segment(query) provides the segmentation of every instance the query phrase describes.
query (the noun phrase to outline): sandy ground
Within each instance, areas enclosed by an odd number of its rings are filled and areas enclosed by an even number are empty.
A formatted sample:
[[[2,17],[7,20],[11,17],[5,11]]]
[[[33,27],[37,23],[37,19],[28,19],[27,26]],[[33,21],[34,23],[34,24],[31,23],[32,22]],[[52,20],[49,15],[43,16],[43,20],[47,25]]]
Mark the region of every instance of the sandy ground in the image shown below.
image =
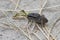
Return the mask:
[[[46,1],[46,0],[0,0],[0,40],[53,40],[54,38],[55,40],[60,40],[60,0],[48,0]],[[48,23],[46,25],[47,30],[45,28],[42,30],[42,28],[41,29],[39,29],[40,27],[38,29],[36,29],[37,27],[33,31],[31,27],[29,30],[27,30],[27,27],[29,27],[29,25],[28,25],[28,20],[27,19],[22,19],[22,20],[21,19],[15,20],[12,18],[16,13],[19,12],[20,10],[22,10],[22,9],[25,10],[26,12],[34,12],[34,13],[39,13],[41,8],[43,7],[43,10],[41,12],[42,14],[45,15],[46,18],[48,19]],[[48,36],[51,35],[52,37]],[[31,26],[34,27],[34,25]],[[29,32],[27,33],[27,31]],[[47,31],[47,30],[49,30]],[[49,32],[51,32],[49,33]],[[45,4],[46,3],[46,4]],[[56,22],[56,23],[55,23]],[[55,24],[54,23],[55,23]],[[29,30],[30,30],[30,31]],[[46,31],[45,31],[46,30]],[[51,30],[51,31],[50,31]],[[45,32],[44,31],[45,31]]]

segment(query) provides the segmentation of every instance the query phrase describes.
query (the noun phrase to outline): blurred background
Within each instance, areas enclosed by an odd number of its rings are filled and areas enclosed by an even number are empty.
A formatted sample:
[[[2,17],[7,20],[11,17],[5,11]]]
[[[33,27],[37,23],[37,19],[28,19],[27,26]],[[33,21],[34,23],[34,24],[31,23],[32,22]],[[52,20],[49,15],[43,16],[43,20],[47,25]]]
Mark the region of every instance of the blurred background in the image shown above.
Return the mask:
[[[0,40],[54,40],[52,39],[56,40],[60,40],[60,0],[0,0]],[[35,13],[39,13],[45,15],[45,16],[48,20],[48,23],[46,25],[46,29],[45,27],[43,28],[39,27],[38,29],[36,25],[36,29],[35,27],[32,31],[32,28],[34,27],[34,23],[32,26],[33,27],[30,27],[29,27],[28,22],[28,21],[29,20],[25,19],[20,20],[20,19],[15,20],[12,18],[17,12],[18,14],[20,10],[25,10],[27,12]],[[28,26],[29,28],[29,29],[28,31],[27,28]]]

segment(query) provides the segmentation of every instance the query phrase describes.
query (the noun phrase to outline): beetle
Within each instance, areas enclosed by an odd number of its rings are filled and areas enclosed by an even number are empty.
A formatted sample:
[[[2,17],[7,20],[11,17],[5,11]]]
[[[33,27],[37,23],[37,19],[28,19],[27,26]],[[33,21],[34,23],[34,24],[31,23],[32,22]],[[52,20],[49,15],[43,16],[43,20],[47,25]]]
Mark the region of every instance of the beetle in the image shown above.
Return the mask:
[[[43,15],[41,15],[37,13],[31,13],[27,14],[24,10],[19,11],[23,13],[19,13],[24,15],[19,15],[22,16],[23,16],[27,18],[28,20],[28,22],[34,22],[40,25],[43,25],[41,24],[45,25],[48,21],[48,19]],[[18,12],[14,17],[15,19],[18,15],[19,16]]]
[[[30,21],[31,23],[30,28],[32,24],[32,22],[37,23],[34,25],[39,26],[37,27],[40,31],[39,27],[41,25],[41,29],[43,27],[46,29],[44,26],[45,26],[45,25],[48,21],[48,19],[43,15],[41,15],[37,13],[28,13],[28,14],[23,10],[19,11],[23,13],[19,13],[21,14],[24,13],[24,15],[19,15],[22,16],[23,16],[27,18],[29,23]],[[14,17],[15,19],[18,15],[19,16],[18,12]],[[27,26],[27,30],[29,33],[31,31],[28,31],[29,30]],[[37,32],[37,30],[33,31],[36,32]],[[51,34],[48,35],[53,36]],[[34,26],[33,30],[35,28]],[[55,40],[54,37],[53,40]],[[39,25],[36,25],[37,24]],[[44,30],[44,29],[43,28],[43,30]],[[48,31],[48,30],[47,29],[47,31]],[[32,31],[32,33],[33,33],[33,32]]]
[[[37,13],[31,13],[27,15],[28,20],[34,22],[38,24],[42,24],[45,25],[48,21],[48,19],[43,15],[41,15]]]

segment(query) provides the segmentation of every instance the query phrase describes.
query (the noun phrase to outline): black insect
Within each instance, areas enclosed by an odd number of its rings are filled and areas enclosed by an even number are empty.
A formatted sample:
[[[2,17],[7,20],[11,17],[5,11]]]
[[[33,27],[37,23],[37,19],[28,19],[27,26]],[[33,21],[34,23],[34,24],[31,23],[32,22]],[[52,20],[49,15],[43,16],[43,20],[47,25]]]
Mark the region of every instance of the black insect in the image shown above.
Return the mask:
[[[25,16],[29,21],[30,22],[34,22],[38,24],[43,24],[44,25],[48,22],[47,18],[43,15],[41,15],[37,13],[32,13],[26,14],[27,13],[23,10],[20,11],[24,13],[24,15],[21,16]],[[16,13],[15,17],[17,15]],[[22,13],[21,12],[21,14],[22,14]],[[18,13],[18,15],[19,15],[19,14]]]
[[[47,17],[46,19],[44,15],[39,16],[41,15],[37,13],[31,13],[27,15],[28,20],[34,22],[38,23],[36,24],[41,24],[46,25],[44,24],[48,22]]]

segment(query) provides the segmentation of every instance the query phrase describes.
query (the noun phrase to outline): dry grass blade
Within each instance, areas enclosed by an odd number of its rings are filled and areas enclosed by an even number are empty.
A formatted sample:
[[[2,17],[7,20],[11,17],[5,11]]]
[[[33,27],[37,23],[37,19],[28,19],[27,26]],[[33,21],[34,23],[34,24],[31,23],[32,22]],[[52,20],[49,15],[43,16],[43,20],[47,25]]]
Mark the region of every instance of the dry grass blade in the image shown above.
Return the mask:
[[[8,10],[4,9],[0,9],[2,11],[15,11],[19,12],[21,10],[16,10],[6,9]],[[57,5],[55,6],[43,8],[44,9],[48,9],[58,7],[60,7],[60,5]],[[24,10],[26,11],[30,11],[39,10],[41,9],[33,9],[29,10]]]
[[[16,10],[6,9],[8,10],[4,9],[0,9],[2,11],[17,11],[17,12],[21,10]]]
[[[48,31],[51,32],[54,27],[56,24],[56,23],[60,21],[60,16],[53,24],[52,28]]]
[[[29,37],[20,27],[19,29],[31,40],[32,40],[29,34]]]
[[[17,5],[13,0],[9,0],[12,2],[16,5],[15,9],[19,6],[20,9],[20,6],[18,5],[19,1],[20,1],[22,0],[18,0]]]
[[[50,33],[54,27],[56,24],[56,23],[60,21],[60,16],[53,24],[52,28],[50,29]]]
[[[18,0],[17,5],[16,4],[13,0],[11,0],[16,6],[15,10],[18,6],[19,6],[20,9],[20,6],[18,5],[19,1],[20,1],[22,0]],[[29,4],[34,2],[33,1],[29,2],[29,3],[25,5],[24,6],[24,7],[29,5]],[[28,11],[28,10],[27,9],[27,11]],[[30,10],[29,9],[29,11],[30,11]]]
[[[51,37],[55,40],[57,39],[51,34],[51,32],[52,30],[58,21],[60,21],[60,16],[56,21],[55,23],[54,21],[52,28],[48,31],[49,35],[49,37]],[[45,28],[48,30],[46,27]]]
[[[42,9],[48,9],[58,7],[60,7],[60,5],[55,5],[57,6],[53,6],[44,8]]]
[[[27,28],[28,34],[29,32],[34,34],[39,40],[43,40],[33,31],[32,32],[30,31],[29,30],[27,26]],[[35,22],[34,24],[33,22],[34,26],[32,29],[33,30],[35,26]],[[32,22],[28,22],[31,24],[32,24]]]
[[[47,27],[44,29],[46,33],[48,34],[48,36],[43,32],[43,30],[42,30],[37,23],[37,26],[39,29],[48,40],[51,40],[49,39],[51,35],[52,39],[56,40],[56,38],[50,33],[52,31],[53,28],[60,19],[60,18],[53,24],[53,27],[48,31],[48,28]],[[25,31],[18,27],[16,27],[16,25],[12,23],[10,24],[11,28],[13,28],[15,31],[18,31],[21,30],[24,33],[24,35],[26,35],[29,39],[32,40],[32,38],[31,38],[30,34],[28,35],[24,32]],[[42,11],[43,9],[50,9],[50,8],[54,8],[54,7],[60,7],[60,5],[52,6],[52,7],[47,7],[47,8],[44,8],[45,5],[46,5],[47,2],[47,0],[45,2],[43,5],[41,9],[31,9],[31,10],[26,10],[26,11],[40,10],[40,12],[39,13],[42,15]],[[20,0],[18,0],[18,2],[16,3],[13,0],[11,0],[16,5],[15,10],[9,10],[9,9],[8,10],[5,10],[5,9],[0,9],[7,17],[7,14],[4,13],[3,11],[16,11],[19,12],[20,10],[16,10],[17,9],[17,7],[21,7],[18,4]],[[43,40],[36,33],[33,32],[33,33],[38,39]],[[7,24],[3,24],[5,25],[8,26]],[[30,3],[25,6],[29,5]],[[13,24],[12,26],[11,24]],[[28,30],[28,27],[27,30]],[[31,3],[32,3],[32,2]],[[9,19],[8,19],[9,20]],[[48,33],[47,33],[48,32]]]
[[[15,29],[16,30],[18,29],[18,30],[21,30],[24,33],[24,35],[26,35],[31,40],[32,40],[31,37],[28,36],[22,29],[15,26],[13,23],[10,22],[11,24],[10,24],[11,28]],[[4,13],[5,16],[8,16],[2,11]],[[8,21],[9,19],[7,19]],[[8,23],[9,24],[9,23]],[[7,24],[6,24],[7,25]],[[12,25],[11,25],[12,24]]]
[[[47,27],[45,27],[46,31],[47,33],[48,31],[48,34],[49,38],[50,38],[51,36],[52,40],[56,40],[56,39],[50,32]],[[51,39],[49,39],[49,40],[50,40]]]
[[[49,32],[47,27],[44,27],[43,22],[43,21],[40,22],[42,23],[41,26],[45,28],[42,28],[47,35],[48,37],[48,40],[51,40],[49,37],[50,35],[52,38],[52,40],[54,40],[56,39],[49,33]]]
[[[0,9],[2,11],[15,11],[19,12],[21,10],[16,10],[6,9],[8,10],[4,9]],[[60,5],[57,5],[55,6],[43,8],[44,9],[48,9],[58,7],[60,7]],[[33,9],[29,10],[24,10],[26,11],[30,11],[39,10],[41,9]]]
[[[14,11],[18,12],[22,10],[18,10],[6,9],[8,10],[4,9],[0,9],[2,11]],[[28,12],[30,11],[34,11],[39,9],[32,9],[30,10],[24,10]]]
[[[47,0],[46,0],[41,9],[40,10],[39,14],[43,15],[41,14],[43,13],[41,13],[43,9],[47,2]]]
[[[24,7],[28,6],[34,2],[34,0],[33,0],[28,3],[29,4],[24,5]]]
[[[38,39],[42,40],[37,34],[33,32],[33,33]]]
[[[48,36],[47,36],[39,26],[40,25],[36,24],[39,29],[48,40],[49,40]]]
[[[16,25],[13,24],[9,24],[9,23],[7,24],[6,23],[2,23],[3,24],[7,26],[8,25],[10,28],[14,29],[15,31],[19,32],[19,31],[22,31],[25,36],[27,36],[30,40],[33,40],[21,29],[22,28],[16,27]],[[0,22],[1,23],[1,22]],[[8,24],[9,24],[9,25]]]
[[[18,0],[16,5],[15,10],[16,10],[19,5],[18,5],[20,0]]]

